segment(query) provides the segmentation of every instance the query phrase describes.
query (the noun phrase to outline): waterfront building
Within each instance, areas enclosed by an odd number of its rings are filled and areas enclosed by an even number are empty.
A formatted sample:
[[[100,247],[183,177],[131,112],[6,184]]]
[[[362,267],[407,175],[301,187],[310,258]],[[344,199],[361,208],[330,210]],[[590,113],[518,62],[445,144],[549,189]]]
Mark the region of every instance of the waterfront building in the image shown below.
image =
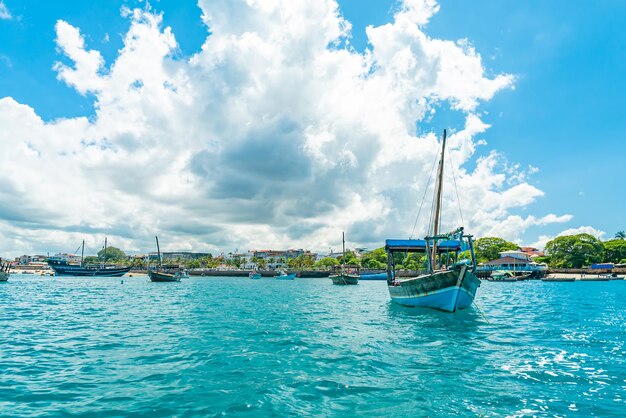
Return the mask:
[[[535,256],[523,251],[505,251],[499,253],[501,258],[478,265],[478,271],[513,270],[511,271],[530,272],[538,271],[540,272],[544,272],[548,270],[547,265],[537,263],[532,260]]]

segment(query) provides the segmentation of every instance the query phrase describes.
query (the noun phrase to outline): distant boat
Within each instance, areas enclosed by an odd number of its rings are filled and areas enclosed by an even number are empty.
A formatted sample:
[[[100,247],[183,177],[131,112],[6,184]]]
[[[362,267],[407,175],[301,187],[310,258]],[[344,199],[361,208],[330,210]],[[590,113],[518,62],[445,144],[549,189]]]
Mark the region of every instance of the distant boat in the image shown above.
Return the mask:
[[[49,257],[47,260],[48,265],[52,268],[57,276],[82,276],[105,277],[120,277],[127,273],[132,267],[122,267],[114,265],[112,266],[106,265],[107,253],[107,240],[105,237],[105,245],[102,265],[84,265],[84,247],[85,243],[83,239],[82,245],[81,260],[79,265],[71,264],[64,257]]]
[[[296,274],[295,273],[291,274],[288,274],[286,271],[282,270],[278,275],[274,276],[275,279],[280,280],[294,280],[296,276]]]
[[[158,270],[151,270],[148,266],[148,276],[152,282],[180,282],[181,278],[184,276],[184,272],[180,268],[176,269],[168,269],[163,267],[158,239],[155,235],[158,255]]]
[[[441,217],[442,193],[446,136],[444,129],[436,183],[431,235],[422,240],[387,240],[385,248],[388,255],[388,271],[395,272],[397,256],[405,255],[410,252],[425,253],[426,257],[427,267],[425,274],[410,278],[399,278],[391,276],[388,279],[388,289],[392,301],[401,305],[412,307],[423,307],[436,309],[448,312],[452,312],[469,307],[473,302],[477,289],[480,285],[479,279],[475,276],[476,266],[473,243],[473,236],[464,233],[464,228],[460,227],[452,232],[443,234],[438,231]],[[471,260],[459,260],[458,256],[461,250],[469,249]]]
[[[514,273],[509,271],[494,271],[489,278],[487,278],[488,281],[503,282],[517,282],[518,280]]]
[[[383,273],[375,273],[365,274],[361,273],[359,279],[360,280],[373,280],[380,281],[387,280],[388,276],[389,275],[385,272]]]
[[[7,262],[0,262],[0,282],[7,282],[9,278],[10,274],[11,264]]]
[[[254,270],[250,272],[248,276],[251,279],[256,280],[261,279],[262,275]]]
[[[329,276],[333,284],[338,285],[357,285],[359,281],[359,274],[351,274],[346,268],[345,259],[346,261],[345,242],[345,233],[342,233],[342,237],[343,255],[342,259],[341,272],[337,274],[333,274]]]
[[[540,279],[544,282],[573,282],[576,280],[575,277],[567,277],[551,276],[547,276]]]

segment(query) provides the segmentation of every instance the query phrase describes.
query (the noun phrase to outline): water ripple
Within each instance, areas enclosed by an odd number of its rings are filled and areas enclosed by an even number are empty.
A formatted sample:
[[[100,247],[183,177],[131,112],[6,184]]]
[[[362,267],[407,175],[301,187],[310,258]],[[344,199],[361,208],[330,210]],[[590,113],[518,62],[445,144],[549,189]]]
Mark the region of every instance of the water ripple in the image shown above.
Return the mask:
[[[249,416],[313,415],[318,416],[512,416],[622,416],[626,406],[626,282],[580,283],[484,283],[478,292],[477,307],[453,314],[401,307],[390,302],[384,282],[364,282],[355,287],[333,287],[328,280],[301,279],[290,282],[198,278],[171,285],[152,284],[144,277],[117,279],[15,277],[0,286],[0,314],[5,320],[0,328],[0,415],[7,416]]]

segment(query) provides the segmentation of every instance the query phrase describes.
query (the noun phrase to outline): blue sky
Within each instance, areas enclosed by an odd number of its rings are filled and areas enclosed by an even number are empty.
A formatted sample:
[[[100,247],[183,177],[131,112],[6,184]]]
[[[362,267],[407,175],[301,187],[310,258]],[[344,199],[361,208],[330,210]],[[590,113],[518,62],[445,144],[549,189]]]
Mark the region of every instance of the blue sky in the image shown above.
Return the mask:
[[[619,1],[588,2],[576,1],[485,1],[471,2],[457,0],[439,2],[440,9],[422,29],[430,38],[449,40],[467,39],[481,56],[486,78],[508,73],[514,77],[513,87],[500,90],[473,110],[490,128],[479,135],[488,143],[480,146],[464,165],[474,170],[478,160],[495,150],[510,164],[519,163],[521,168],[536,167],[538,172],[529,174],[525,181],[545,193],[525,206],[511,209],[509,215],[572,214],[571,221],[531,226],[515,238],[524,243],[533,243],[541,236],[553,236],[564,230],[586,226],[605,232],[605,239],[626,228],[624,213],[626,195],[621,190],[621,173],[624,168],[626,120],[622,115],[626,105],[626,33],[622,28],[626,15],[626,3]],[[72,62],[56,43],[55,23],[62,20],[79,29],[87,48],[100,51],[107,66],[115,62],[132,22],[120,13],[121,7],[144,8],[144,1],[110,0],[95,2],[38,2],[2,0],[11,17],[0,20],[0,97],[11,97],[18,103],[28,105],[45,121],[86,116],[95,121],[94,93],[81,94],[58,77],[52,66],[59,61],[71,66]],[[151,11],[162,12],[162,27],[170,26],[178,44],[173,58],[183,61],[198,53],[209,32],[201,18],[202,10],[195,1],[153,1]],[[360,53],[372,47],[365,33],[365,26],[378,26],[392,22],[401,4],[390,0],[367,1],[338,0],[340,12],[352,25],[350,44]],[[461,130],[467,113],[441,102],[434,117],[416,122],[418,133],[438,132],[444,127]]]

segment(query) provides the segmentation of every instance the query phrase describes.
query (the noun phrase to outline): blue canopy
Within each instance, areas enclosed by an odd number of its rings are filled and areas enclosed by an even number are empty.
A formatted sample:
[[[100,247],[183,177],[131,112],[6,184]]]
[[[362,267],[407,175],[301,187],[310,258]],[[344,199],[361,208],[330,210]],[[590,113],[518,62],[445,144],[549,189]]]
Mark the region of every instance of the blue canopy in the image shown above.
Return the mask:
[[[426,252],[426,241],[422,239],[414,240],[405,240],[387,239],[385,248],[387,252]],[[437,247],[439,252],[456,251],[461,251],[461,242],[458,240],[443,240],[438,242]]]

